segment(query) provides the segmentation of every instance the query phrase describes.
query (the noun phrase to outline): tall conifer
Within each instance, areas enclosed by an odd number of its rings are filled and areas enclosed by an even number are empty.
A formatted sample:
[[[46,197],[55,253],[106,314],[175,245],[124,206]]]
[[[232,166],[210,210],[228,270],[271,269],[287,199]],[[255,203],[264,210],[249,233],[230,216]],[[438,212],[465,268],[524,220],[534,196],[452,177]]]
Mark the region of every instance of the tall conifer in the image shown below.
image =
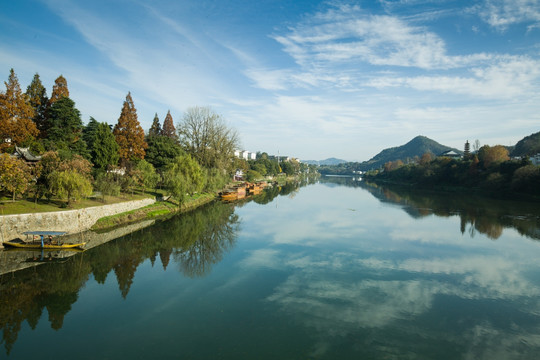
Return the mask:
[[[149,137],[160,136],[162,131],[161,128],[161,127],[157,113],[156,113],[151,127],[148,134]]]
[[[34,115],[33,120],[37,128],[40,132],[39,136],[43,139],[46,135],[45,132],[47,124],[47,111],[49,103],[49,100],[47,96],[46,89],[43,85],[40,79],[39,74],[36,73],[34,76],[32,81],[28,87],[27,86],[26,95],[28,96],[30,104],[34,110]]]
[[[130,93],[129,92],[124,102],[118,122],[114,128],[113,133],[119,146],[120,161],[122,166],[126,166],[129,161],[139,159],[143,159],[145,155],[145,149],[147,148],[147,144],[144,139],[144,131],[139,123],[136,110]]]
[[[97,169],[106,170],[108,165],[117,165],[119,158],[119,147],[111,130],[109,125],[106,123],[98,123],[96,130],[96,135],[92,147],[91,154],[94,165]]]
[[[19,145],[23,142],[37,136],[39,132],[35,124],[32,120],[34,113],[33,109],[27,100],[27,96],[22,92],[16,74],[11,68],[8,82],[4,82],[6,88],[5,92],[0,93],[0,151],[14,145]]]
[[[55,83],[53,86],[53,90],[51,95],[50,104],[52,104],[60,99],[64,97],[69,97],[69,92],[68,88],[67,81],[61,74],[55,81]]]
[[[176,130],[174,126],[172,117],[169,110],[167,114],[163,124],[162,135],[170,138],[175,140],[179,139],[176,133]]]
[[[83,126],[79,110],[75,106],[75,102],[68,97],[62,97],[51,105],[48,112],[49,113],[48,122],[47,139],[49,142],[49,148],[56,149],[68,149],[73,152],[88,158],[89,154],[87,150],[86,144],[83,140]]]

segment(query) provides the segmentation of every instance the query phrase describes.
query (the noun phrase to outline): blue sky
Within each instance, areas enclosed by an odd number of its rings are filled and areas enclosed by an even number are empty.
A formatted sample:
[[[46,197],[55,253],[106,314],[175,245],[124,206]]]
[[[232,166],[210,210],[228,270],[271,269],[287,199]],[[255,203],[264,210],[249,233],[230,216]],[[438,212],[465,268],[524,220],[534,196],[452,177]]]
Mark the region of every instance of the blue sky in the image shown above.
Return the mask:
[[[492,145],[512,145],[525,136],[540,130],[540,0],[481,0],[475,1],[413,0],[343,1],[238,0],[148,1],[106,0],[79,1],[55,0],[0,0],[0,74],[5,82],[13,67],[24,90],[37,71],[50,96],[55,78],[61,74],[67,79],[70,93],[86,124],[90,116],[110,124],[116,124],[126,93],[131,92],[142,127],[147,131],[156,112],[162,122],[169,108],[176,124],[190,106],[210,106],[240,133],[243,149],[293,156],[306,160],[336,157],[351,161],[368,160],[385,148],[402,145],[417,135],[425,135],[443,144],[461,149],[466,140]]]

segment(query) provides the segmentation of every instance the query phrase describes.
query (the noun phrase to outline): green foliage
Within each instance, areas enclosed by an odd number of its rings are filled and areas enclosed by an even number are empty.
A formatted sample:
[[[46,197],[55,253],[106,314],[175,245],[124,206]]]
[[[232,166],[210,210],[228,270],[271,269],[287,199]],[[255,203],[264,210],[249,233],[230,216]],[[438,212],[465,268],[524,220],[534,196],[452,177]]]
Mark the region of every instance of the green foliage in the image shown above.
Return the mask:
[[[81,119],[79,110],[75,108],[75,103],[68,97],[63,96],[52,104],[49,109],[48,125],[47,130],[47,144],[49,150],[67,150],[73,153],[82,155],[86,158],[90,157],[85,143],[82,138],[82,133],[83,125]]]
[[[111,166],[117,165],[119,160],[119,146],[117,143],[109,125],[105,123],[98,123],[95,132],[95,136],[91,148],[91,156],[96,169],[104,170]]]
[[[153,136],[147,138],[148,148],[146,152],[145,160],[152,164],[157,170],[162,170],[176,158],[184,153],[180,145],[179,145],[172,139],[168,137],[160,136]]]
[[[36,72],[31,83],[27,88],[26,93],[29,99],[29,103],[34,110],[34,115],[33,120],[37,128],[40,132],[40,137],[45,137],[45,130],[47,126],[47,113],[49,102],[49,100],[46,93],[46,89],[41,82],[39,75]]]
[[[262,175],[269,175],[274,176],[278,175],[281,171],[280,172],[280,167],[277,160],[270,160],[267,156],[261,155],[258,159],[254,161],[250,161],[250,169],[258,172]]]
[[[517,169],[514,173],[512,179],[511,186],[513,190],[522,192],[527,193],[536,194],[540,194],[540,190],[539,186],[540,182],[540,166],[530,165],[526,165]]]
[[[367,173],[365,178],[395,183],[403,183],[423,187],[458,187],[484,189],[493,193],[504,194],[515,192],[519,192],[536,195],[540,193],[538,186],[540,179],[540,167],[529,164],[525,161],[494,161],[492,157],[488,163],[488,167],[484,167],[479,159],[474,156],[470,159],[457,160],[444,157],[439,157],[428,163],[408,164],[396,169],[379,172]],[[497,154],[506,153],[501,150],[497,150]],[[489,148],[483,148],[489,152]]]
[[[188,154],[184,154],[175,158],[174,161],[167,166],[164,175],[165,188],[169,191],[170,194],[178,200],[180,207],[184,200],[187,193],[192,194],[201,190],[204,185],[204,174],[202,169],[198,162]]]
[[[88,149],[92,149],[94,145],[94,141],[96,140],[96,134],[99,123],[97,120],[92,117],[91,116],[87,125],[83,127],[82,132],[82,136],[83,140],[86,142]]]
[[[71,200],[75,200],[89,196],[92,192],[92,186],[89,180],[75,170],[67,170],[63,171],[56,171],[51,174],[49,180],[51,188],[51,192],[56,193],[61,198],[67,199],[67,204],[69,207]]]
[[[524,156],[532,156],[540,153],[540,132],[537,132],[526,137],[519,141],[515,146],[511,154],[513,157]]]
[[[102,172],[97,177],[95,183],[95,190],[101,192],[104,201],[106,196],[116,196],[120,194],[120,190],[121,188],[117,178],[114,174],[110,173],[106,173]]]
[[[253,182],[261,179],[264,177],[260,173],[254,170],[249,170],[246,175],[246,180],[250,182]]]
[[[149,128],[148,137],[162,136],[161,135],[161,127],[159,119],[157,113],[156,113],[152,124],[150,130]]]
[[[155,188],[155,187],[158,182],[160,178],[159,174],[157,174],[155,169],[153,165],[145,160],[141,160],[137,165],[136,168],[138,172],[138,181],[145,191],[151,189]]]
[[[205,175],[205,183],[203,191],[208,192],[215,192],[224,188],[229,181],[229,176],[221,170],[214,168],[210,169],[204,169]]]

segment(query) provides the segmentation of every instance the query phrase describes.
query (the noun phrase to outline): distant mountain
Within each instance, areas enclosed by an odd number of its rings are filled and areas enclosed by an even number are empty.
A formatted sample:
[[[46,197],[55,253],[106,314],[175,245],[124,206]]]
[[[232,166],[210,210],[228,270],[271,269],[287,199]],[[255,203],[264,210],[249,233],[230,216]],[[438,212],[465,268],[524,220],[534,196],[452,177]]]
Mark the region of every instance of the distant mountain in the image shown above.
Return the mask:
[[[538,132],[525,137],[516,144],[511,152],[511,156],[515,157],[522,156],[531,156],[540,153],[540,132]]]
[[[347,161],[345,160],[334,158],[327,158],[329,159],[321,160],[302,160],[302,162],[311,165],[338,165],[343,163],[347,163]]]
[[[416,156],[420,158],[424,153],[431,153],[435,155],[438,155],[448,150],[453,150],[459,153],[463,153],[460,150],[446,146],[424,136],[417,136],[407,143],[401,146],[385,149],[376,155],[370,160],[360,163],[359,169],[364,171],[381,167],[387,162],[400,160],[405,162],[409,159],[413,160]]]

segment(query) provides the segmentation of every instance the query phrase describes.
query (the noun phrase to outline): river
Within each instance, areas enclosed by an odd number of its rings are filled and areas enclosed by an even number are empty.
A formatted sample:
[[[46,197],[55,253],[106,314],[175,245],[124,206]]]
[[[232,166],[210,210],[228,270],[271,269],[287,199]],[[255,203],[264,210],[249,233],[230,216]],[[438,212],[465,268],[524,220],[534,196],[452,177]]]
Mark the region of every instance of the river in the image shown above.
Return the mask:
[[[540,203],[524,202],[386,188],[348,178],[324,177],[314,183],[298,183],[268,190],[261,196],[238,204],[213,203],[195,211],[165,220],[76,255],[43,259],[44,264],[0,276],[0,324],[2,331],[1,358],[15,359],[249,359],[537,359],[540,352]],[[28,254],[30,260],[40,254]]]

